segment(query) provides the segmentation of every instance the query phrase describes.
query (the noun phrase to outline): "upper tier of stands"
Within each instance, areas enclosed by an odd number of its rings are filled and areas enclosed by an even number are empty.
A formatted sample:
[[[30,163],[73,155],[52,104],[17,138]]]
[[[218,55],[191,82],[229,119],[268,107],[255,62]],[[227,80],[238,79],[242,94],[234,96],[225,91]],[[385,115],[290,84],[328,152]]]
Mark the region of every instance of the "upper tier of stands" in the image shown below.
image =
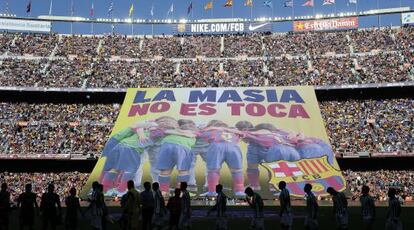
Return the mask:
[[[249,34],[214,36],[210,35],[186,36],[134,37],[112,35],[98,36],[71,36],[51,34],[0,34],[0,86],[12,87],[17,86],[33,87],[94,88],[163,87],[190,87],[296,85],[309,85],[324,86],[377,83],[414,82],[414,31],[413,26],[389,29],[352,30],[344,31],[277,34]]]

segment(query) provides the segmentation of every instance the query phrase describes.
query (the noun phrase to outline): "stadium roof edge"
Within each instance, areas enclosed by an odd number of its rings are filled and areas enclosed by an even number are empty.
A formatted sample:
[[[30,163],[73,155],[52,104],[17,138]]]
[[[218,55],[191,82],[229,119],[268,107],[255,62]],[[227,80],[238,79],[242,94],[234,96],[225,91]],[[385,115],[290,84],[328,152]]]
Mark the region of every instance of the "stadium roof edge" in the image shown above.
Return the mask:
[[[99,93],[103,92],[120,93],[126,92],[128,90],[125,88],[55,88],[33,87],[13,87],[1,86],[0,91],[20,91],[43,92],[68,92],[66,93],[75,92],[82,92]],[[378,88],[401,87],[405,87],[414,86],[414,81],[407,82],[385,83],[373,84],[375,83],[369,84],[362,84],[346,85],[324,86],[315,86],[316,91],[332,90],[347,89],[357,89]]]
[[[300,20],[304,21],[311,20],[331,19],[338,18],[355,17],[366,16],[381,15],[403,13],[414,12],[410,7],[400,7],[396,8],[391,8],[372,10],[361,12],[348,12],[332,14],[322,15],[319,14],[311,16],[299,16],[292,18],[291,16],[287,17],[259,18],[250,19],[244,18],[221,18],[212,20],[210,19],[183,20],[171,19],[142,19],[138,18],[134,19],[128,18],[121,19],[117,18],[90,18],[75,16],[74,17],[68,16],[53,16],[43,15],[36,17],[23,17],[7,14],[0,14],[0,19],[14,19],[36,21],[59,22],[91,23],[112,24],[148,24],[152,25],[159,24],[182,24],[189,23],[193,24],[216,23],[245,22],[255,23],[270,22],[282,22]]]

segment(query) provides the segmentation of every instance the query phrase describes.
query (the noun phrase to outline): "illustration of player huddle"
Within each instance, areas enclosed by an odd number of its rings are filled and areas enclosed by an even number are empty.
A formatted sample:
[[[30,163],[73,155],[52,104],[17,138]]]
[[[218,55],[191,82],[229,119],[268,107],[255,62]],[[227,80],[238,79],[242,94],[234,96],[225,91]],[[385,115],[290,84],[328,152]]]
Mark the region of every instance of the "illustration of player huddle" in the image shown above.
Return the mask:
[[[216,196],[215,187],[220,181],[220,172],[224,163],[228,166],[231,172],[232,189],[235,196],[245,196],[244,190],[245,186],[244,175],[246,171],[248,181],[247,185],[256,190],[260,190],[259,164],[266,162],[274,162],[282,160],[290,161],[327,156],[329,164],[334,165],[334,157],[331,147],[326,143],[318,138],[306,137],[301,134],[285,131],[277,128],[271,124],[265,123],[254,125],[248,121],[238,121],[233,128],[219,120],[211,120],[205,125],[196,125],[195,121],[184,119],[177,120],[166,115],[153,120],[139,122],[118,132],[109,139],[103,151],[103,155],[106,159],[99,181],[104,185],[104,191],[107,196],[112,196],[125,194],[128,180],[134,180],[137,185],[141,185],[143,164],[148,160],[150,164],[152,182],[159,182],[161,191],[166,195],[176,186],[171,186],[171,179],[174,168],[178,171],[176,182],[187,182],[191,188],[197,188],[195,173],[196,160],[198,154],[207,168],[205,190],[202,196]],[[247,164],[247,171],[243,170],[243,156],[240,146],[241,141],[248,144],[246,156]]]

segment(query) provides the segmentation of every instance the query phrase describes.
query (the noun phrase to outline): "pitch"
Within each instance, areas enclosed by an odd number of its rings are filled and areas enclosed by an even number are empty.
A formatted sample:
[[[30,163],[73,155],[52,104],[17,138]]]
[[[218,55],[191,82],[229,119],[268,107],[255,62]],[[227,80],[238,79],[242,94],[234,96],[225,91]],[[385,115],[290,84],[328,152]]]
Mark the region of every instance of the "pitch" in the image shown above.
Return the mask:
[[[229,208],[228,212],[229,230],[249,230],[250,218],[251,210],[247,207],[227,207]],[[213,214],[208,217],[206,215],[208,207],[194,207],[193,212],[193,217],[192,221],[194,230],[214,230],[215,218]],[[319,221],[321,230],[332,230],[336,229],[334,219],[332,215],[332,207],[326,206],[320,206]],[[266,214],[265,223],[266,229],[274,230],[279,228],[278,207],[267,207],[265,214]],[[401,218],[403,225],[403,229],[414,229],[414,207],[403,207]],[[350,217],[350,222],[349,229],[353,230],[353,229],[357,230],[361,229],[362,223],[359,207],[349,207]],[[299,207],[294,207],[294,220],[292,230],[299,230],[304,229],[303,224],[305,211],[303,206]],[[109,212],[112,220],[107,222],[107,230],[119,230],[120,228],[117,219],[121,214],[121,209],[117,207],[112,207]],[[384,229],[387,211],[387,207],[377,207],[377,216],[375,222],[374,229]],[[14,211],[11,215],[10,220],[10,230],[18,230],[18,212]],[[90,229],[89,222],[82,217],[79,225],[79,229]],[[41,229],[40,217],[35,219],[35,229]],[[64,225],[59,225],[57,229],[64,229]],[[63,213],[65,213],[65,209],[63,209]]]

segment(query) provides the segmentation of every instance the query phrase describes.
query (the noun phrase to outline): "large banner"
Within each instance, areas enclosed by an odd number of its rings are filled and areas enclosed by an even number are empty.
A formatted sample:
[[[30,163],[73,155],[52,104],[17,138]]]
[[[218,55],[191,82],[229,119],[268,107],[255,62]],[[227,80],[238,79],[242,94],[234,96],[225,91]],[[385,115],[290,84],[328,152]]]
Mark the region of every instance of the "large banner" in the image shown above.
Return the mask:
[[[189,24],[177,24],[174,29],[174,33],[178,33],[179,34],[183,33],[188,34],[217,34],[238,33],[261,32],[268,32],[272,31],[272,23],[268,22],[258,23],[251,23],[235,22],[230,23],[211,23]]]
[[[345,182],[330,146],[319,109],[313,87],[305,86],[294,87],[248,88],[234,88],[128,89],[121,111],[101,157],[97,163],[81,195],[86,196],[91,190],[92,182],[97,181],[103,184],[106,196],[119,196],[125,193],[127,180],[134,180],[139,190],[144,181],[159,182],[161,190],[165,193],[171,192],[182,181],[188,182],[191,193],[197,196],[213,196],[216,184],[222,183],[227,190],[228,196],[244,196],[245,187],[250,186],[261,193],[264,197],[271,198],[278,195],[278,183],[283,180],[287,182],[293,196],[304,196],[303,187],[306,183],[312,184],[316,195],[326,195],[326,187],[333,187],[341,191],[345,189]]]
[[[51,32],[51,22],[43,21],[24,20],[16,19],[6,19],[2,18],[4,19],[0,19],[0,30],[7,30],[26,31],[47,32]]]
[[[296,21],[294,21],[293,25],[293,29],[295,32],[310,31],[323,31],[328,30],[349,29],[354,29],[358,28],[359,24],[358,17],[349,17],[347,18],[340,18],[332,19],[318,20]]]

